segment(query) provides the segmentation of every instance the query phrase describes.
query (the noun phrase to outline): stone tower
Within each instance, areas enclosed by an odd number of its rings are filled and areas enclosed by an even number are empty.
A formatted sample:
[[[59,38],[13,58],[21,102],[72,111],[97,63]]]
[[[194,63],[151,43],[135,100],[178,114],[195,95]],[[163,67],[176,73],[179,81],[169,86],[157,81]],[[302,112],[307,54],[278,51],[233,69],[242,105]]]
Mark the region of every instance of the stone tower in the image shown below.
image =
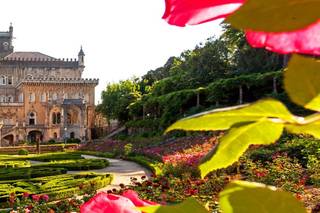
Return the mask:
[[[0,58],[3,58],[8,55],[12,53],[14,48],[13,48],[12,44],[13,34],[13,28],[12,24],[10,24],[9,31],[4,32],[0,32]]]

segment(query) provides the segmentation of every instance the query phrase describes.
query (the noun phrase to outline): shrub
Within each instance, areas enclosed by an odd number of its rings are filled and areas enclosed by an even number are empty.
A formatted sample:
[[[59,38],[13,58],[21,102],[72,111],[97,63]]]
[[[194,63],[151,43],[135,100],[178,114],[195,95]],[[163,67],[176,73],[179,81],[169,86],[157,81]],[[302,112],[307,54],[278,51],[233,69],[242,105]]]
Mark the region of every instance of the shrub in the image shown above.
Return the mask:
[[[144,167],[148,169],[154,173],[154,174],[158,175],[162,174],[162,163],[159,162],[155,160],[153,160],[144,156],[139,155],[135,155],[133,156],[127,156],[123,159],[129,160],[135,162]]]
[[[18,151],[18,155],[28,155],[29,153],[29,151],[25,149],[21,149]]]
[[[124,148],[124,155],[127,156],[131,155],[132,154],[132,150],[133,146],[131,143],[129,143],[125,145]]]
[[[102,169],[108,166],[109,164],[109,162],[107,160],[103,159],[79,159],[77,160],[66,160],[52,161],[48,163],[34,165],[34,167],[38,168],[45,167],[60,168],[64,168],[68,170],[73,170],[77,171],[86,170],[98,169]]]
[[[1,181],[6,180],[10,180],[27,179],[39,177],[52,176],[56,175],[63,174],[67,173],[67,169],[61,168],[46,168],[48,167],[38,168],[31,167],[27,168],[4,168],[0,169],[0,179]]]
[[[57,142],[53,139],[51,139],[47,142],[50,144],[55,144]]]
[[[68,138],[66,142],[70,144],[77,144],[81,143],[81,140],[78,138]]]

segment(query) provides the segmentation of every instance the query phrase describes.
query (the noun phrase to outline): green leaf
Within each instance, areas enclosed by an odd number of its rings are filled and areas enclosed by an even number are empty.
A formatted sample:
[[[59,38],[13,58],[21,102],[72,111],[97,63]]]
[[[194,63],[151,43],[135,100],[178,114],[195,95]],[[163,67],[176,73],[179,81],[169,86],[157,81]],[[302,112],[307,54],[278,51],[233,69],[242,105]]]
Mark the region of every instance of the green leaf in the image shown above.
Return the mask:
[[[305,57],[297,55],[294,55],[290,61],[288,68],[285,72],[284,80],[285,88],[289,96],[293,102],[300,105],[305,107],[305,108],[313,110],[320,111],[320,60],[312,58]]]
[[[185,201],[181,203],[176,205],[164,206],[152,206],[138,208],[142,211],[148,213],[208,213],[208,211],[197,201],[193,198],[192,197],[185,200]]]
[[[217,169],[225,168],[231,165],[238,160],[251,144],[270,144],[274,142],[281,136],[283,129],[283,124],[278,123],[274,123],[266,119],[261,120],[250,124],[232,128],[228,134],[221,138],[219,143],[213,154],[209,154],[209,160],[206,161],[199,166],[201,173],[202,178],[206,176],[210,172]]]
[[[227,18],[227,22],[231,23],[234,27],[242,29],[248,29],[256,31],[273,32],[286,32],[293,31],[304,28],[317,21],[320,19],[319,11],[320,5],[320,0],[246,0],[245,4],[237,11]]]
[[[258,212],[271,213],[306,213],[302,203],[295,199],[292,194],[282,191],[278,191],[273,187],[267,186],[262,184],[245,182],[243,181],[236,181],[229,184],[219,195],[220,198],[219,201],[220,206],[223,213],[254,213]]]
[[[295,118],[287,109],[282,103],[276,100],[272,99],[264,99],[253,104],[249,105],[230,108],[226,108],[217,110],[210,111],[203,113],[184,119],[178,121],[169,127],[166,131],[167,132],[174,130],[199,131],[205,131],[224,130],[228,129],[235,124],[239,123],[256,121],[262,118],[279,118],[285,121],[292,122],[296,122]]]
[[[314,136],[316,138],[320,139],[320,121],[319,121],[317,122],[316,122],[304,125],[292,124],[285,125],[285,128],[290,132],[294,134],[306,134]]]

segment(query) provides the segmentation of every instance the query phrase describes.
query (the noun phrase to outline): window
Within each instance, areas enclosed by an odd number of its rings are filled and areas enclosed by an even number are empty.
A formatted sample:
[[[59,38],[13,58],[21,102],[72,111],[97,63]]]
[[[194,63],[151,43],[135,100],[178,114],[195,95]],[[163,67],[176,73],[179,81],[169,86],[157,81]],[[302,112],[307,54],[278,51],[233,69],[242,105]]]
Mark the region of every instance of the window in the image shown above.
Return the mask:
[[[55,100],[57,100],[58,96],[57,98],[57,93],[53,93],[52,95],[52,99]]]
[[[54,132],[53,137],[55,139],[57,139],[57,134],[58,133]]]
[[[29,96],[29,101],[31,102],[35,102],[35,93],[30,93]]]
[[[42,93],[40,99],[41,102],[46,102],[46,93]]]
[[[19,97],[19,101],[21,104],[24,100],[24,96],[23,93],[20,93]]]
[[[0,101],[1,103],[5,102],[5,96],[0,96]]]
[[[7,102],[12,103],[13,101],[13,97],[12,96],[8,96],[7,98]]]
[[[1,76],[0,79],[0,85],[6,85],[6,76]]]
[[[7,42],[5,42],[4,41],[3,46],[4,51],[8,51],[9,47],[9,43]]]
[[[12,85],[13,80],[12,76],[9,76],[8,79],[8,85]]]
[[[68,93],[64,93],[63,96],[64,99],[68,99]]]
[[[56,116],[57,124],[60,124],[61,122],[61,114],[59,111]]]
[[[52,115],[52,124],[56,124],[57,122],[57,117],[55,112],[53,112]]]
[[[35,125],[36,123],[36,117],[34,112],[30,112],[32,113],[29,113],[29,125]]]
[[[52,123],[55,124],[60,124],[61,122],[61,113],[59,112],[57,113],[53,112],[52,115]]]

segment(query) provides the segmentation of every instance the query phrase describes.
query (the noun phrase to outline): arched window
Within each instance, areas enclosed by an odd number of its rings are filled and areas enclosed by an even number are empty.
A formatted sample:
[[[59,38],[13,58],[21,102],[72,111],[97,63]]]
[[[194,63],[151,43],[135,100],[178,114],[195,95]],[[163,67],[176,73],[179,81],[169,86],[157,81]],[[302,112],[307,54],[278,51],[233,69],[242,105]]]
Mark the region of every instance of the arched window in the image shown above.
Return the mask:
[[[33,79],[33,76],[29,74],[29,75],[26,76],[26,79]]]
[[[52,100],[57,100],[58,96],[57,97],[57,93],[53,93],[52,96]]]
[[[1,103],[5,102],[5,96],[0,96],[0,101]]]
[[[57,134],[58,133],[54,132],[53,137],[55,139],[57,139]]]
[[[40,99],[41,102],[46,102],[46,93],[42,93]]]
[[[68,99],[68,93],[64,93],[63,96],[64,99]]]
[[[35,102],[35,93],[30,93],[29,96],[29,101],[31,102]]]
[[[5,42],[4,41],[3,46],[4,51],[8,51],[9,47],[9,43],[7,42]]]
[[[52,115],[52,123],[55,124],[57,123],[57,116],[55,112],[53,112]]]
[[[0,85],[6,85],[6,76],[0,76]]]
[[[59,111],[56,115],[56,119],[58,125],[59,124],[61,123],[61,114]]]
[[[34,112],[30,112],[28,118],[29,116],[29,125],[36,125],[36,116]]]

